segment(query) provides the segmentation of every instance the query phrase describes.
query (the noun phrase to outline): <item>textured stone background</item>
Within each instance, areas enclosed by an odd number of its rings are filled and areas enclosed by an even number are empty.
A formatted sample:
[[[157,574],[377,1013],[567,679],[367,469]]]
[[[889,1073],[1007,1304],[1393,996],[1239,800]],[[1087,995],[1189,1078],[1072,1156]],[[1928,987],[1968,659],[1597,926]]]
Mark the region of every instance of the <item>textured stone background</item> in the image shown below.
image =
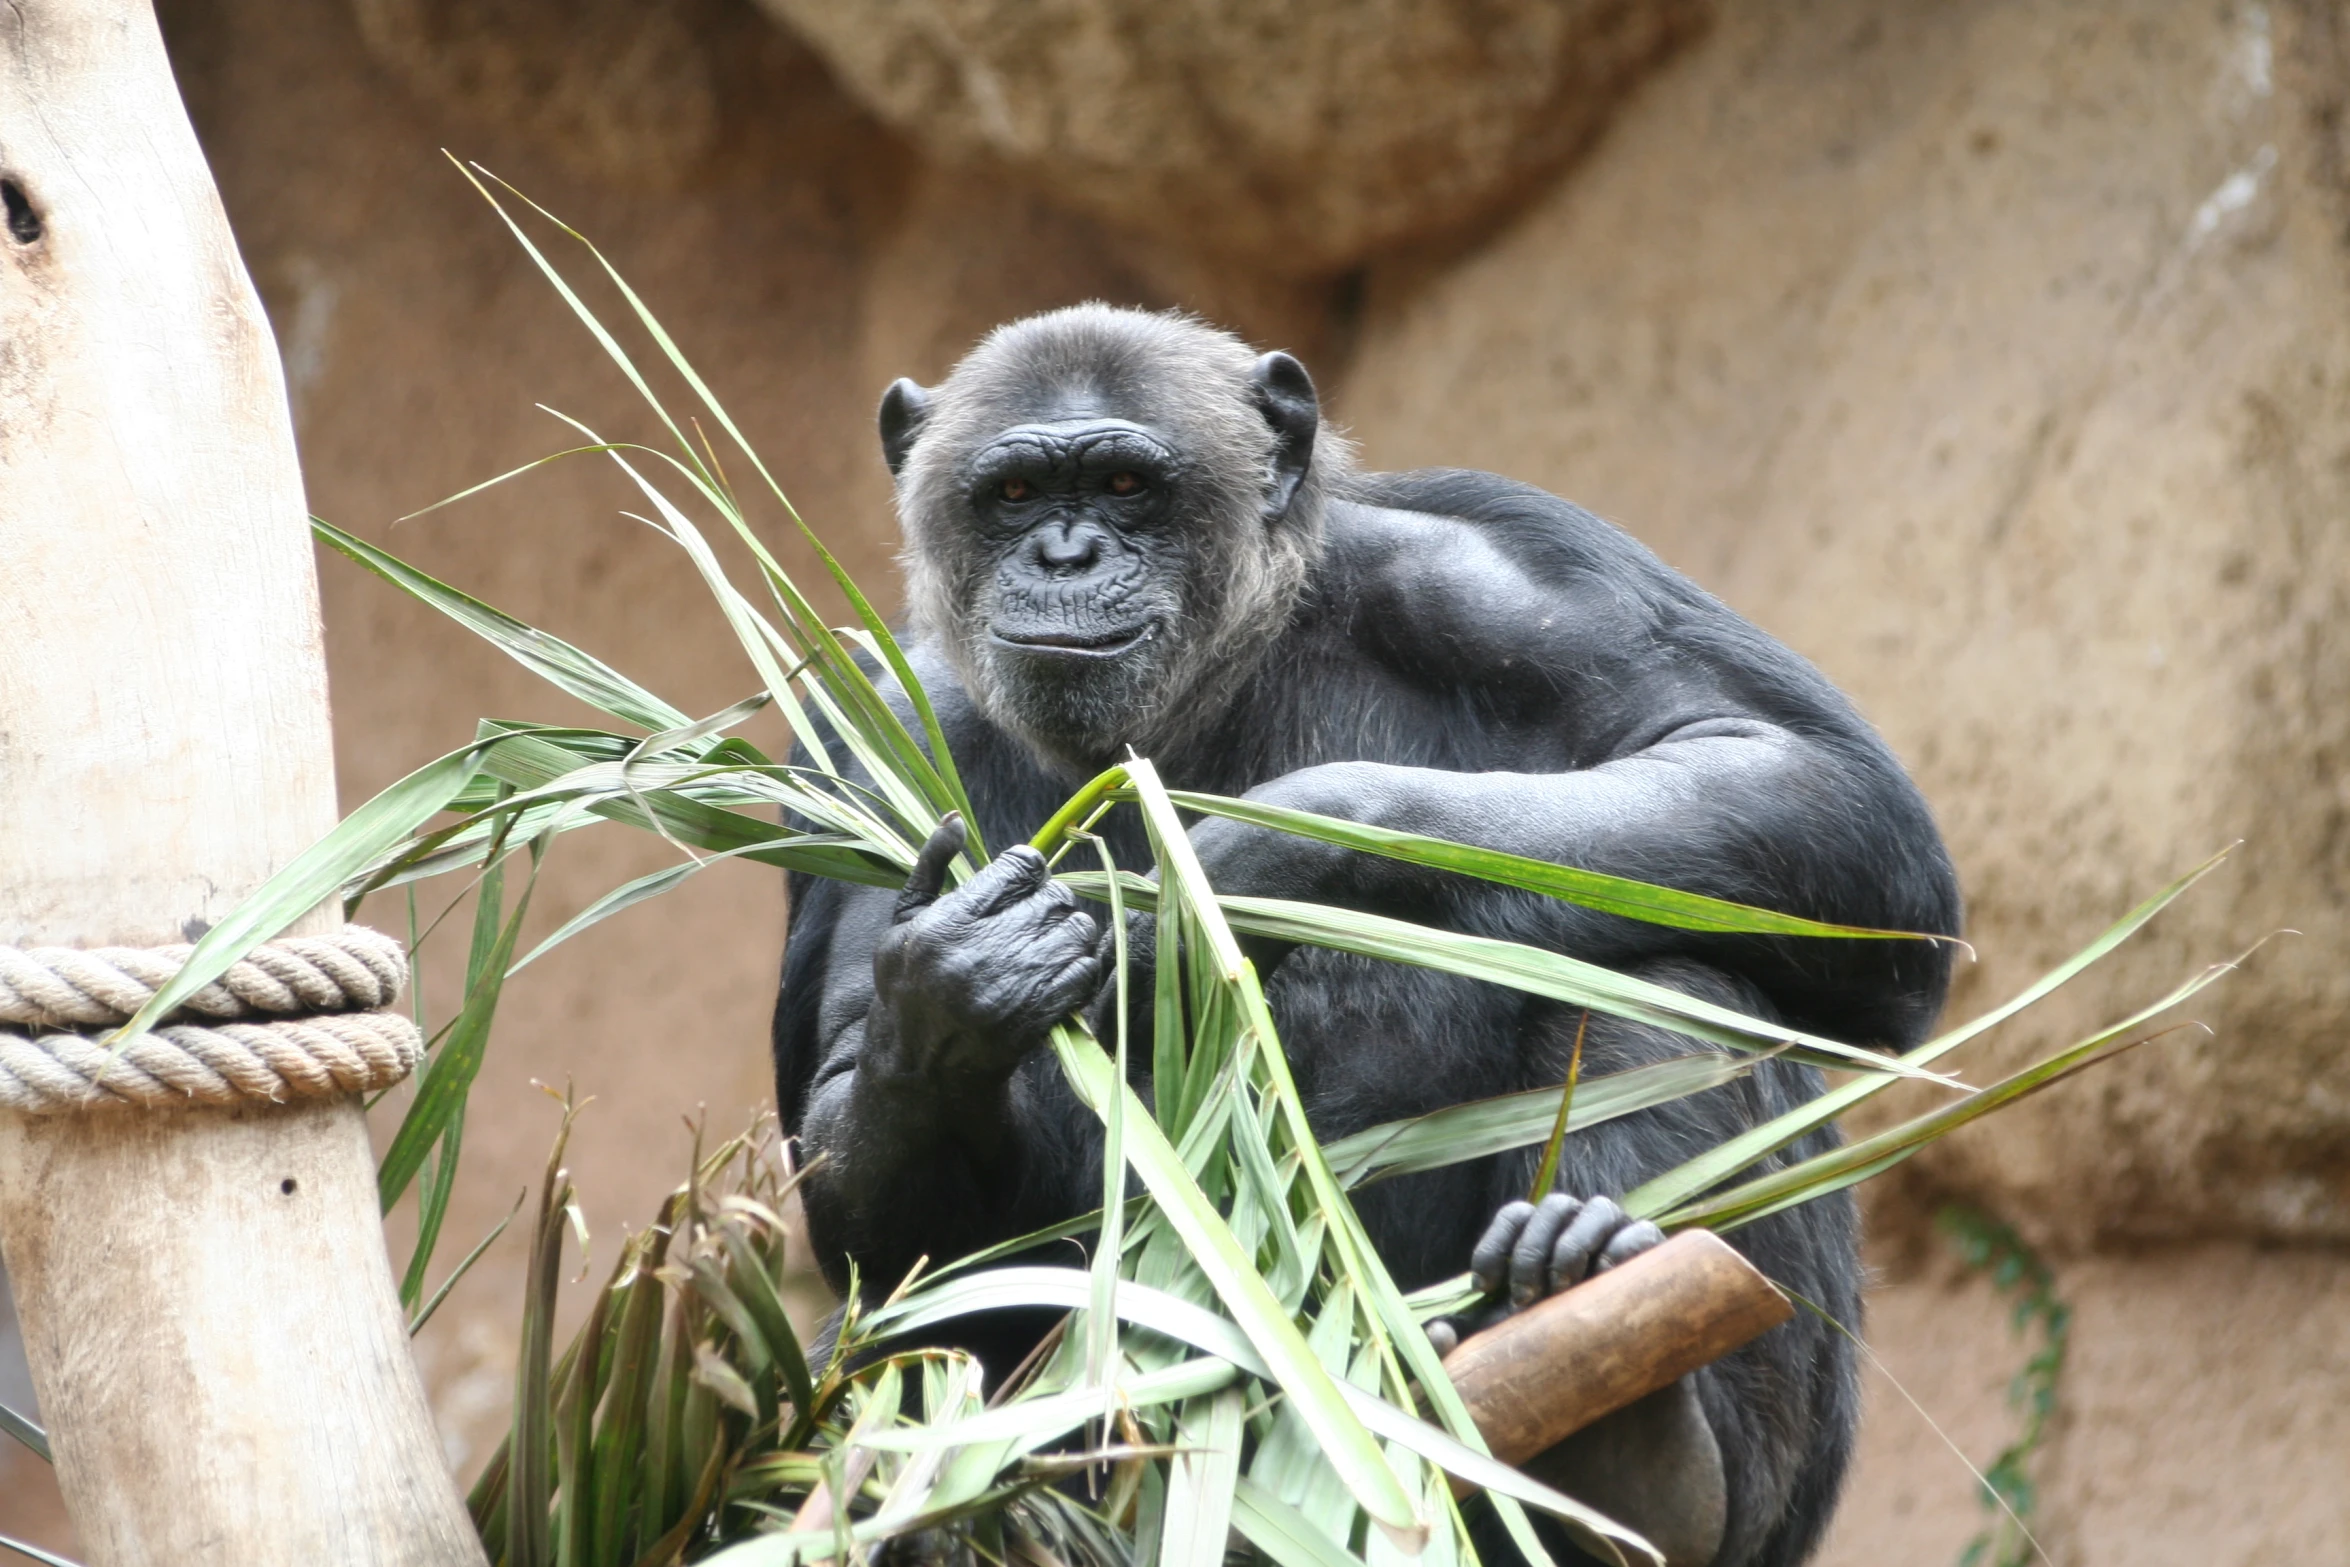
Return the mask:
[[[1965,878],[1970,934],[1983,953],[1953,1004],[1962,1015],[2010,994],[2171,876],[2240,838],[2235,858],[2113,966],[1983,1053],[1981,1071],[2077,1035],[2277,928],[2297,928],[2194,1010],[2214,1032],[2171,1040],[1923,1160],[1939,1178],[2074,1244],[2249,1233],[2283,1242],[2350,1240],[2350,968],[2343,961],[2350,669],[2342,620],[2350,570],[2350,346],[2337,39],[2321,17],[2254,7],[1833,7],[1734,17],[1623,113],[1599,152],[1486,246],[1438,275],[1374,273],[1345,406],[1378,461],[1501,467],[1597,506],[1824,666],[1881,723],[1936,805]]]
[[[1086,0],[888,0],[847,7],[824,0],[761,0],[825,56],[858,99],[948,163],[996,165],[1114,223],[1280,273],[1311,275],[1358,264],[1379,250],[1494,213],[1581,148],[1646,69],[1702,20],[1704,0],[1382,0],[1344,5],[1266,5],[1240,0],[1099,4]]]
[[[2078,1315],[2040,1520],[2058,1564],[2350,1561],[2350,1051],[2344,1051],[2350,445],[2350,184],[2340,107],[2350,76],[2338,5],[1817,0],[1362,6],[763,0],[350,0],[347,6],[165,0],[174,60],[285,352],[314,508],[709,711],[750,685],[690,575],[588,466],[395,529],[390,519],[561,444],[534,400],[641,433],[624,389],[436,150],[480,158],[605,244],[696,357],[854,572],[887,585],[894,532],[868,411],[889,376],[933,377],[994,321],[1076,298],[1187,305],[1306,356],[1375,465],[1486,465],[1591,503],[1817,661],[1876,717],[1935,802],[1959,859],[1978,947],[1953,1015],[2001,999],[2175,873],[2239,838],[2235,857],[2129,951],[1965,1063],[1979,1080],[2289,926],[2170,1037],[1922,1158],[1873,1198],[1876,1352],[1977,1464],[2014,1428],[2001,1391],[2026,1353],[1920,1220],[1949,1195],[1981,1202],[2041,1243]],[[767,1093],[763,1033],[782,911],[773,879],[737,866],[593,932],[518,981],[476,1097],[452,1242],[486,1232],[536,1173],[556,1116],[533,1079],[594,1093],[572,1160],[603,1256],[681,1170],[697,1106],[727,1128]],[[323,568],[343,789],[353,804],[493,714],[561,719],[566,707],[481,646],[331,559]],[[1980,1521],[1966,1470],[1882,1377],[1831,1562],[1949,1562]],[[455,1465],[475,1464],[504,1421],[520,1248],[508,1240],[419,1342]],[[645,843],[583,834],[553,858],[537,904],[545,925],[658,858]],[[65,1539],[32,1468],[0,1455],[0,1531]],[[590,1009],[589,980],[645,972],[637,997]]]

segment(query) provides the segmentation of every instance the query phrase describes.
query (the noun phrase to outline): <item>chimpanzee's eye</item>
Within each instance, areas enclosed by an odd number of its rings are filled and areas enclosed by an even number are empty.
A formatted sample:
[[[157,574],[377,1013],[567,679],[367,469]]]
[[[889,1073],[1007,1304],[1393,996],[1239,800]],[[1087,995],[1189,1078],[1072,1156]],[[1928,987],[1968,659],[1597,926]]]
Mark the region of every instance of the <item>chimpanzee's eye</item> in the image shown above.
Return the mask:
[[[1111,475],[1107,482],[1107,487],[1110,493],[1120,496],[1132,495],[1142,488],[1142,482],[1136,474],[1128,471],[1121,471]]]
[[[1027,499],[1032,492],[1029,484],[1022,478],[1013,478],[1003,481],[1000,490],[1003,500],[1016,502]]]

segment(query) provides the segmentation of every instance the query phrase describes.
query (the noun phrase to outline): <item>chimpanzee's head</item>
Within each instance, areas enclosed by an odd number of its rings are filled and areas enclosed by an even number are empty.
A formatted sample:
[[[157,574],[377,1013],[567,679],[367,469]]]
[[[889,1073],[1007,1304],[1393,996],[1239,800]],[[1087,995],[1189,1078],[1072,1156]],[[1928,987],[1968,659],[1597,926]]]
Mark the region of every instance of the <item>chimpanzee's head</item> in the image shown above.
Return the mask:
[[[1055,311],[997,328],[934,390],[900,379],[884,394],[879,417],[884,453],[896,481],[915,627],[938,638],[983,711],[1057,765],[1078,771],[1108,764],[1130,746],[1147,756],[1182,743],[1226,703],[1289,615],[1320,541],[1326,484],[1345,460],[1344,444],[1322,429],[1316,391],[1301,364],[1285,353],[1256,354],[1235,337],[1180,314],[1154,314],[1093,304]]]

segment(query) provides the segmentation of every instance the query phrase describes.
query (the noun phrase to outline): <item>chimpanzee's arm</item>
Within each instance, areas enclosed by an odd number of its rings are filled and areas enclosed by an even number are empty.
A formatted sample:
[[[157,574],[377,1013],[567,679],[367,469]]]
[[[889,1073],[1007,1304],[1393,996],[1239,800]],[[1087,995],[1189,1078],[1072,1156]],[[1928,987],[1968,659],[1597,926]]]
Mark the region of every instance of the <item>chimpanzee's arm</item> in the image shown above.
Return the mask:
[[[1051,1027],[1099,988],[1103,962],[1098,927],[1027,848],[1011,849],[963,887],[940,898],[939,881],[963,839],[952,825],[931,840],[904,894],[834,885],[809,889],[796,911],[777,1046],[783,1062],[810,1061],[785,1110],[805,1161],[820,1160],[802,1187],[814,1247],[836,1289],[845,1289],[845,1261],[856,1261],[866,1290],[885,1294],[922,1255],[942,1263],[1087,1207],[1098,1172],[1098,1124],[1075,1104],[1054,1062],[1038,1049]]]
[[[1885,780],[1820,744],[1758,719],[1735,716],[1696,720],[1619,759],[1584,770],[1555,772],[1460,772],[1368,762],[1340,762],[1302,769],[1251,790],[1250,798],[1393,829],[1490,847],[1542,861],[1664,882],[1738,901],[1816,909],[1825,917],[1873,922],[1902,913],[1921,919],[1930,913],[1898,881],[1913,835],[1931,830],[1920,811],[1907,823]],[[1345,900],[1347,893],[1391,904],[1417,899],[1436,873],[1303,840],[1279,845],[1267,833],[1210,822],[1195,830],[1193,839],[1234,869],[1255,858],[1249,891],[1262,895]],[[1604,939],[1611,958],[1643,959],[1637,930],[1623,929]]]
[[[1305,768],[1252,790],[1249,798],[1410,833],[1452,840],[1837,923],[1952,934],[1956,928],[1956,891],[1937,836],[1903,778],[1757,720],[1729,719],[1697,723],[1631,755],[1582,772],[1460,773],[1366,762]],[[1444,873],[1218,819],[1192,830],[1211,881],[1220,891],[1325,902],[1532,942],[1617,968],[1671,955],[1703,955],[1717,945],[1687,932],[1540,900],[1506,897]],[[1755,971],[1803,1023],[1869,1042],[1898,1043],[1929,1023],[1947,974],[1947,953],[1926,943],[1816,942],[1803,955],[1812,996],[1790,995],[1766,976],[1772,957],[1751,951],[1729,965]]]

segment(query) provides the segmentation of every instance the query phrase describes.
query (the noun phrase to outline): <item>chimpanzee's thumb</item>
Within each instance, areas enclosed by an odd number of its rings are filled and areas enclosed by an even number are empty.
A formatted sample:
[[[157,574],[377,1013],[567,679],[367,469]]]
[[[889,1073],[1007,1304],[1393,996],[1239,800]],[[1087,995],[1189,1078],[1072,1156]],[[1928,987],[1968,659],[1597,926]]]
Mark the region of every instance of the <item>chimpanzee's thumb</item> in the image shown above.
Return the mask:
[[[967,828],[959,812],[950,812],[940,822],[919,852],[895,905],[892,923],[902,923],[936,900],[943,889],[948,868],[967,845]]]

